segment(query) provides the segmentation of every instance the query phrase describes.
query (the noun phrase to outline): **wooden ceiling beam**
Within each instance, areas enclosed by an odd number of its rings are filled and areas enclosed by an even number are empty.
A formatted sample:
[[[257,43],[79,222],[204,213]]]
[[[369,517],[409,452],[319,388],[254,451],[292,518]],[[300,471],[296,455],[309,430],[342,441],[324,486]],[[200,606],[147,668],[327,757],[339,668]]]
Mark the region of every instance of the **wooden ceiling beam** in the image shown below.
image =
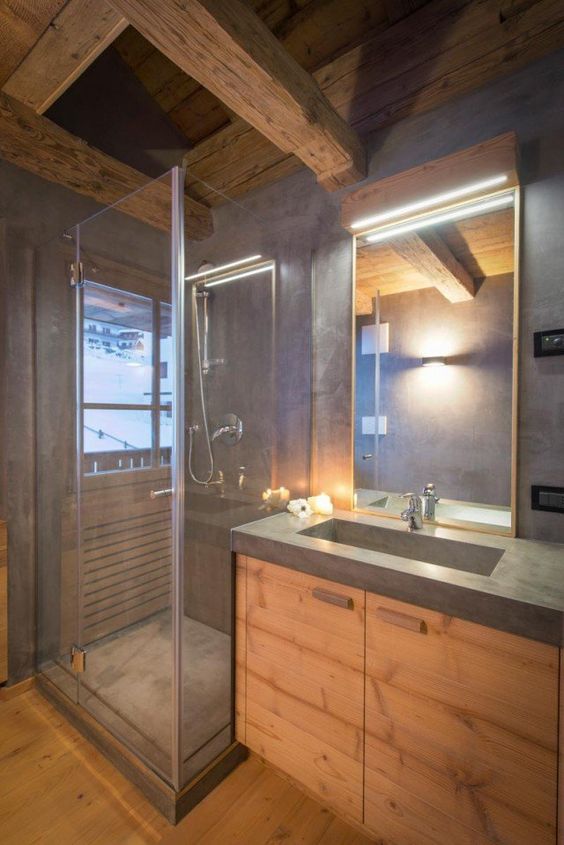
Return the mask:
[[[293,153],[315,173],[320,184],[330,190],[355,183],[365,175],[365,154],[359,139],[343,118],[338,115],[323,95],[314,79],[291,57],[265,24],[243,0],[192,0],[188,3],[177,0],[160,0],[157,5],[151,0],[111,0],[112,4],[146,38],[180,68],[195,79],[285,153]]]
[[[6,81],[24,58],[53,19],[64,5],[65,0],[17,0],[17,2],[1,2],[0,7],[0,86]]]
[[[164,180],[149,181],[147,176],[101,152],[89,146],[83,141],[4,93],[0,91],[0,157],[36,175],[107,205],[119,202],[119,210],[158,229],[169,231],[171,224],[171,192]],[[185,228],[188,237],[198,241],[207,237],[213,232],[213,222],[209,209],[187,196],[185,200]],[[132,197],[127,196],[137,191]]]
[[[384,3],[389,21],[392,24],[398,21],[412,13],[429,1],[427,0],[384,0]]]
[[[338,112],[357,131],[364,133],[396,123],[404,118],[425,112],[516,70],[564,45],[564,23],[562,15],[562,0],[528,0],[519,6],[520,12],[509,18],[503,17],[502,12],[509,0],[432,0],[425,6],[324,66],[313,75],[324,94]],[[185,163],[195,177],[200,176],[213,185],[221,178],[224,192],[231,196],[245,194],[244,172],[248,170],[251,157],[253,164],[252,188],[274,181],[270,166],[272,152],[259,144],[256,131],[245,140],[249,158],[234,161],[231,170],[232,185],[223,172],[223,154],[221,142],[225,129],[199,144],[186,155]],[[256,142],[256,151],[253,156],[253,136]]]
[[[49,107],[96,58],[127,27],[127,21],[104,0],[69,0],[5,83],[2,91],[30,107],[40,114],[44,113]]]
[[[410,233],[388,242],[392,249],[415,269],[452,303],[456,303],[473,300],[475,293],[475,284],[473,279],[439,236],[430,230],[425,230],[418,233]]]

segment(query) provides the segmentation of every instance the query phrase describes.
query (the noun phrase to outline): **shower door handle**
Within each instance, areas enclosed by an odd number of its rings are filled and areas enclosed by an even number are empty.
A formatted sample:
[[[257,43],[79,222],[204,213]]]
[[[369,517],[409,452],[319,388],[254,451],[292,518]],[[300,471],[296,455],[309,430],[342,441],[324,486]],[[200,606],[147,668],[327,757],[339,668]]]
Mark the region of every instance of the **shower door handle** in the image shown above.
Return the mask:
[[[150,490],[150,498],[155,499],[172,496],[173,492],[173,488],[168,488],[160,490]]]

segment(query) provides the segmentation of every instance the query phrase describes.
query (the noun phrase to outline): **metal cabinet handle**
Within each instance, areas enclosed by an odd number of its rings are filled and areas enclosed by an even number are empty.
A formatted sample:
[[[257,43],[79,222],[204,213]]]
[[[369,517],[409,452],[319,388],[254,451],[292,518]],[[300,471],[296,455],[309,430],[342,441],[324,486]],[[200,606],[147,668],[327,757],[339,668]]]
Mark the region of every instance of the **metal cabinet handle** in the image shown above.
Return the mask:
[[[150,490],[150,498],[155,499],[172,496],[173,492],[173,488],[168,488],[160,490]]]
[[[354,609],[354,603],[352,598],[348,596],[339,594],[320,588],[313,588],[312,593],[314,598],[323,602],[347,609]]]
[[[428,631],[426,622],[424,620],[396,611],[381,607],[378,607],[375,614],[384,622],[418,633],[427,634]]]

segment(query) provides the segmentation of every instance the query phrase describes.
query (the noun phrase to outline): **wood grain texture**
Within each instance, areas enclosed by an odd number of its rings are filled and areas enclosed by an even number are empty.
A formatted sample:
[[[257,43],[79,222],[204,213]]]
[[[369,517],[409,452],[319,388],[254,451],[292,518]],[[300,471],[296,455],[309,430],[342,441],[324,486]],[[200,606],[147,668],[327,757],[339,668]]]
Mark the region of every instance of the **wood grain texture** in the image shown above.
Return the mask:
[[[311,72],[366,37],[367,32],[372,32],[386,25],[387,19],[383,2],[372,0],[303,0],[294,3],[287,0],[250,0],[249,4],[273,33],[287,51],[305,71]],[[115,42],[116,48],[142,84],[192,144],[196,144],[237,119],[235,114],[213,94],[180,69],[130,26]]]
[[[65,0],[6,0],[0,6],[0,86],[6,81],[31,49],[53,19],[64,5]]]
[[[161,180],[148,182],[147,177],[132,168],[93,148],[47,119],[5,94],[0,92],[0,156],[8,161],[45,179],[57,183],[106,205],[119,202],[119,210],[160,230],[171,231],[171,184]],[[189,238],[202,239],[210,235],[213,229],[210,210],[186,196],[185,205],[186,234]]]
[[[473,279],[438,235],[428,228],[419,232],[413,232],[394,239],[389,242],[392,249],[435,287],[444,297],[453,303],[473,300],[475,293],[475,287]]]
[[[268,171],[270,180],[275,181],[290,175],[303,167],[302,162],[294,156],[284,153],[274,144],[243,121],[237,120],[224,130],[213,135],[185,154],[183,163],[186,168],[186,188],[191,196],[213,207],[226,201],[224,194],[231,196],[243,194],[255,187],[260,187],[264,182],[264,172]]]
[[[465,220],[443,224],[433,229],[445,244],[456,259],[473,279],[485,278],[514,273],[514,209],[510,208]],[[369,244],[358,238],[356,257],[357,293],[370,299],[378,292],[383,296],[431,287],[434,281],[413,263],[409,263],[389,242]]]
[[[313,596],[313,589],[335,590],[336,584],[247,557],[247,614],[246,637],[247,657],[245,677],[238,675],[238,684],[246,683],[246,744],[259,755],[294,778],[335,809],[337,813],[358,823],[362,821],[364,645],[364,592],[346,587],[341,588],[353,599],[353,610],[317,601]]]
[[[0,684],[6,681],[8,677],[8,559],[7,536],[7,527],[4,522],[0,522]]]
[[[427,0],[385,0],[386,9],[389,20],[392,24],[400,20],[415,11],[429,1]]]
[[[150,499],[150,490],[170,487],[170,472],[166,470],[147,470],[97,475],[86,477],[81,499],[81,529],[79,615],[81,643],[87,644],[141,620],[171,605],[172,550],[170,499]],[[77,558],[71,550],[70,567]]]
[[[237,114],[257,129],[285,153],[293,153],[315,172],[320,184],[331,190],[356,182],[365,175],[365,158],[363,149],[355,133],[333,109],[315,82],[284,49],[260,18],[241,0],[199,0],[180,7],[172,0],[162,0],[157,11],[151,0],[114,0],[114,6],[149,40],[173,62],[207,88]]]
[[[127,21],[104,0],[69,0],[5,83],[2,90],[9,95],[31,107],[39,114],[44,113],[49,107],[95,59],[127,26]]]
[[[365,822],[377,834],[411,844],[446,842],[515,845],[555,842],[556,806],[558,649],[382,597],[367,594],[366,778]],[[377,612],[382,608],[423,619],[427,629],[426,635],[392,626]]]
[[[246,598],[247,560],[246,556],[238,555],[236,556],[235,610],[235,668],[236,674],[235,697],[235,736],[238,741],[246,745],[246,704],[247,692],[246,688],[247,636],[247,602]]]
[[[506,175],[507,179],[500,187],[504,189],[518,185],[517,165],[518,159],[517,139],[514,133],[509,132],[484,142],[380,180],[372,182],[346,195],[342,204],[341,220],[344,227],[355,233],[373,228],[377,224],[352,225],[377,215],[394,213],[393,222],[399,222],[413,215],[413,211],[394,212],[412,204],[500,175]],[[477,197],[488,193],[487,189],[468,196]],[[427,206],[426,210],[444,206],[444,203]]]
[[[163,818],[132,785],[34,689],[6,702],[0,702],[0,776],[3,786],[0,797],[0,812],[3,844],[10,845],[27,842],[40,841],[50,845],[74,845],[79,841],[85,845],[106,845],[110,842],[126,842],[136,845],[158,842],[170,827]]]
[[[503,0],[434,0],[392,26],[371,36],[315,72],[314,77],[331,103],[353,128],[363,134],[397,122],[408,116],[423,113],[514,71],[562,46],[564,42],[564,15],[560,0],[537,0],[525,3],[518,13],[503,17],[502,10],[508,4]],[[246,160],[240,156],[232,166],[233,186],[224,171],[219,139],[228,128],[217,131],[215,138],[215,151],[206,156],[204,164],[197,145],[185,159],[189,167],[193,161],[193,177],[200,175],[213,185],[221,180],[225,192],[230,196],[240,196],[248,190],[274,181],[279,177],[276,171],[270,171],[271,152],[259,142],[259,133],[253,130],[246,143],[251,151]],[[253,183],[247,187],[242,176],[252,159],[253,165]]]
[[[10,701],[0,700],[0,775],[3,786],[0,796],[0,812],[3,845],[15,845],[35,841],[51,845],[107,845],[115,843],[134,845],[189,843],[193,845],[254,845],[273,845],[282,841],[313,845],[370,845],[370,838],[361,835],[335,817],[332,813],[267,768],[256,758],[249,758],[173,828],[112,765],[37,692],[27,691]]]

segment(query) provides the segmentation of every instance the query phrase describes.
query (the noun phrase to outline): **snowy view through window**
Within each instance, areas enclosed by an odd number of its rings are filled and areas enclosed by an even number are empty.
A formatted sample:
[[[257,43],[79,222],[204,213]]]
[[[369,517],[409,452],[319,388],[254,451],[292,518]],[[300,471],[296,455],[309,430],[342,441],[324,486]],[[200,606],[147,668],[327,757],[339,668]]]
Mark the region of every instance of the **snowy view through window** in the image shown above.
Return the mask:
[[[84,454],[93,457],[100,453],[125,453],[133,457],[135,452],[143,452],[143,461],[132,463],[130,457],[127,466],[146,466],[150,465],[155,413],[159,414],[160,450],[170,448],[172,443],[172,416],[170,411],[161,411],[158,406],[170,403],[172,394],[171,368],[172,340],[170,336],[170,306],[160,303],[161,326],[159,352],[160,396],[153,397],[153,368],[155,361],[153,322],[153,300],[88,282],[85,288],[83,333],[84,419]],[[110,468],[122,468],[122,462]]]

